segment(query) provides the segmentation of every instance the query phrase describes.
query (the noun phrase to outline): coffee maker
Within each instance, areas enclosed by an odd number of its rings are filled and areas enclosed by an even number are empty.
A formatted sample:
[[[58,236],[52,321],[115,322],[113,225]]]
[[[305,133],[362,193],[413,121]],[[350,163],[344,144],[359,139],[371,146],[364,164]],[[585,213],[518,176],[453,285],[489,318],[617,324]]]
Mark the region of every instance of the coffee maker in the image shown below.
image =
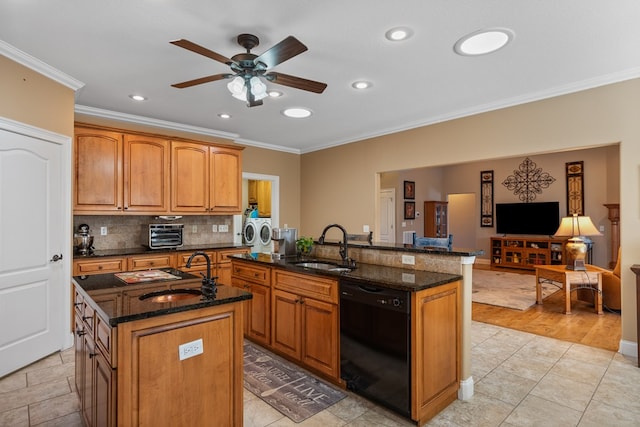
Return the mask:
[[[78,232],[74,234],[74,247],[77,253],[81,255],[86,255],[92,253],[93,249],[93,243],[94,237],[90,234],[90,230],[88,224],[80,224],[78,227]]]
[[[297,254],[296,239],[297,241],[297,229],[291,228],[272,228],[272,239],[274,243],[274,250],[273,254],[275,258],[291,257],[295,257]]]

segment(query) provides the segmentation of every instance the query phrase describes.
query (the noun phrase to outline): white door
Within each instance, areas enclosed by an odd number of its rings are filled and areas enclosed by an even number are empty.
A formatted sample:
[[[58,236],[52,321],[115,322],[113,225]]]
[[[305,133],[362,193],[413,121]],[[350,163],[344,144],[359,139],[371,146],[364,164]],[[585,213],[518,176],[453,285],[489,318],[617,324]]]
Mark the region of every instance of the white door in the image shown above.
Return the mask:
[[[382,189],[380,192],[380,242],[395,243],[395,189]]]
[[[69,263],[70,237],[63,236],[70,228],[68,195],[64,185],[69,179],[64,176],[66,165],[65,156],[70,143],[65,147],[62,142],[64,137],[39,131],[41,135],[52,136],[48,140],[42,139],[36,130],[26,134],[15,132],[16,126],[7,124],[3,120],[0,124],[0,377],[56,351],[70,343],[69,325],[70,299]]]

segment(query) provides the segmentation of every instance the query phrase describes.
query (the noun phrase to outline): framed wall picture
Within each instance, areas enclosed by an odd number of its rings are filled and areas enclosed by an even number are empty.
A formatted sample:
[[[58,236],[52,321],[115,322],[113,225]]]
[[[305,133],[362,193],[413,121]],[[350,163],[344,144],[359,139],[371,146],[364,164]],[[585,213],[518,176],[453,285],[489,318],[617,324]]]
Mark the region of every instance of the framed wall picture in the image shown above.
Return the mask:
[[[584,165],[583,161],[577,161],[575,162],[566,162],[566,169],[567,213],[568,216],[575,214],[582,216],[584,214],[584,178],[583,173],[584,169]]]
[[[404,204],[404,219],[415,219],[415,202],[409,201],[405,201]]]
[[[413,181],[404,181],[404,199],[415,199],[415,182]]]
[[[481,189],[480,187],[481,195],[481,227],[494,227],[494,216],[493,212],[494,200],[494,170],[487,170],[485,171],[481,171]]]

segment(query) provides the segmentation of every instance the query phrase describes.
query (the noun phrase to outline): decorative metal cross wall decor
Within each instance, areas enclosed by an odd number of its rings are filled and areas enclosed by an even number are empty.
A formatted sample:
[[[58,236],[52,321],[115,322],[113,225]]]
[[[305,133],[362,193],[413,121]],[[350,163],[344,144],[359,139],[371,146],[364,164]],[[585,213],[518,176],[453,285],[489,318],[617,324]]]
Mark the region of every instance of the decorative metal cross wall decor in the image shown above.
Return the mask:
[[[519,165],[518,170],[514,170],[514,174],[507,177],[502,183],[506,187],[518,196],[519,200],[523,202],[531,202],[536,199],[536,194],[541,194],[543,189],[548,187],[556,180],[550,174],[537,167],[536,163],[527,158]]]

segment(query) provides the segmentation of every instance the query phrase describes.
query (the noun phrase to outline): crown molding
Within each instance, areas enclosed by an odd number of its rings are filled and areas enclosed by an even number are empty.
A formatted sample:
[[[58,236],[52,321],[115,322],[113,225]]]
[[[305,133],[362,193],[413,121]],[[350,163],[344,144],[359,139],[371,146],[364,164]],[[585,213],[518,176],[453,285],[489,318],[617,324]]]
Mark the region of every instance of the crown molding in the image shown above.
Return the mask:
[[[28,54],[1,40],[0,41],[0,54],[18,63],[75,91],[76,92],[86,84],[60,71],[40,60]]]

